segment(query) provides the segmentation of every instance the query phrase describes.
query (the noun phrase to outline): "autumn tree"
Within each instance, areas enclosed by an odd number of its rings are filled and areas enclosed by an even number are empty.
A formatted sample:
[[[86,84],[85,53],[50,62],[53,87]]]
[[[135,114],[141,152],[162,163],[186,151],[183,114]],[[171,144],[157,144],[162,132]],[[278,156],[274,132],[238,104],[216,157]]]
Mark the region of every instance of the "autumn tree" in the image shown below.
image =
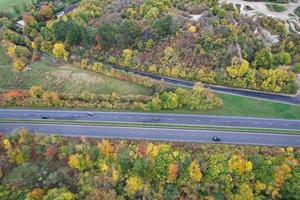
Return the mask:
[[[43,20],[51,19],[53,15],[53,11],[51,7],[48,5],[42,5],[38,13],[38,14],[42,21]]]
[[[56,58],[62,58],[64,55],[66,51],[64,45],[61,43],[56,43],[55,45],[54,43],[53,54],[54,54]]]
[[[44,92],[42,87],[40,86],[32,86],[30,90],[30,93],[31,97],[36,98],[42,98],[43,92]]]

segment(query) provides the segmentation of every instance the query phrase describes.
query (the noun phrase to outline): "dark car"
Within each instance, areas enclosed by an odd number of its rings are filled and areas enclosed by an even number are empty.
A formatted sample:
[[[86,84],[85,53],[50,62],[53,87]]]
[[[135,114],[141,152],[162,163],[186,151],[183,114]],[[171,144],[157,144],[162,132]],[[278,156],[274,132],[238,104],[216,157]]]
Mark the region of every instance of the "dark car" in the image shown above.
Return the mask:
[[[212,140],[217,142],[222,140],[218,137],[213,137]]]
[[[42,115],[41,118],[44,119],[48,119],[50,117],[47,115]]]

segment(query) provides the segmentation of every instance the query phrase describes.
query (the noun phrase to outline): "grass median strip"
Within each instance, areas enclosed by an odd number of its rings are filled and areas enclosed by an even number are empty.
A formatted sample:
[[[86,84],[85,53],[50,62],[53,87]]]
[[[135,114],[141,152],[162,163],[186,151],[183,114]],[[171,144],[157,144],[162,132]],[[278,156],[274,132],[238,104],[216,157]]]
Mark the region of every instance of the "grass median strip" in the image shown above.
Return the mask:
[[[124,123],[102,122],[98,122],[76,121],[59,121],[49,120],[45,121],[41,120],[24,120],[4,119],[0,119],[0,123],[6,123],[29,124],[34,124],[34,125],[38,124],[43,125],[43,124],[64,125],[73,125],[92,126],[123,127],[146,128],[159,128],[166,129],[199,130],[217,131],[236,132],[258,133],[287,134],[300,134],[298,130],[277,129],[263,128],[240,127],[224,126],[218,126],[200,125],[194,126],[196,125],[181,125],[167,124],[145,123]]]

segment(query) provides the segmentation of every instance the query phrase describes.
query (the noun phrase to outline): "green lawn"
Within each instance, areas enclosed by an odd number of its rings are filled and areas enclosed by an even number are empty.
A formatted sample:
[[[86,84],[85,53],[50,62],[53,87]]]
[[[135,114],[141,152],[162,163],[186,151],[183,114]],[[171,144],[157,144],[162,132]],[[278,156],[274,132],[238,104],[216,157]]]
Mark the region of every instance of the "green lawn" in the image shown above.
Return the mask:
[[[31,86],[36,85],[42,85],[45,89],[54,91],[72,93],[79,93],[86,90],[94,93],[111,94],[113,91],[123,95],[130,94],[151,95],[151,91],[139,85],[132,83],[118,80],[100,74],[74,67],[69,64],[58,67],[49,65],[45,61],[41,61],[32,65],[31,69],[24,72],[15,72],[9,64],[9,59],[3,54],[3,48],[0,48],[0,89],[30,89]]]
[[[0,0],[0,11],[5,11],[12,12],[14,11],[13,8],[14,5],[18,5],[20,8],[21,10],[25,4],[25,3],[33,1],[31,0]]]
[[[181,110],[177,110],[173,112],[179,113],[200,114],[214,115],[231,116],[257,117],[272,118],[297,119],[300,119],[300,106],[286,105],[287,104],[276,103],[268,101],[251,99],[249,98],[229,95],[223,94],[218,94],[222,99],[224,104],[223,108],[211,111],[199,111]]]

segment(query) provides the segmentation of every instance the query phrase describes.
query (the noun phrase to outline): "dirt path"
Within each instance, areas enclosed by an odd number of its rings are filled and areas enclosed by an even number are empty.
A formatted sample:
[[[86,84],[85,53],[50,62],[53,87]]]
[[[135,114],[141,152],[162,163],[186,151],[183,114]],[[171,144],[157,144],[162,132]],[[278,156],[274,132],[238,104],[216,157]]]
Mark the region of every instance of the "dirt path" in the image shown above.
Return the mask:
[[[298,7],[300,6],[300,0],[296,3],[289,2],[291,3],[287,4],[279,4],[283,6],[284,6],[286,10],[282,12],[276,12],[270,11],[266,5],[267,4],[271,4],[273,3],[261,2],[254,2],[239,0],[220,0],[220,3],[231,3],[235,6],[237,5],[241,5],[241,13],[247,16],[255,16],[261,14],[265,15],[282,20],[285,22],[288,31],[290,27],[294,32],[300,35],[300,31],[296,30],[295,25],[296,24],[299,28],[300,26],[300,21],[298,17],[294,14],[294,10]],[[246,7],[247,6],[253,9],[254,10],[247,10]]]

